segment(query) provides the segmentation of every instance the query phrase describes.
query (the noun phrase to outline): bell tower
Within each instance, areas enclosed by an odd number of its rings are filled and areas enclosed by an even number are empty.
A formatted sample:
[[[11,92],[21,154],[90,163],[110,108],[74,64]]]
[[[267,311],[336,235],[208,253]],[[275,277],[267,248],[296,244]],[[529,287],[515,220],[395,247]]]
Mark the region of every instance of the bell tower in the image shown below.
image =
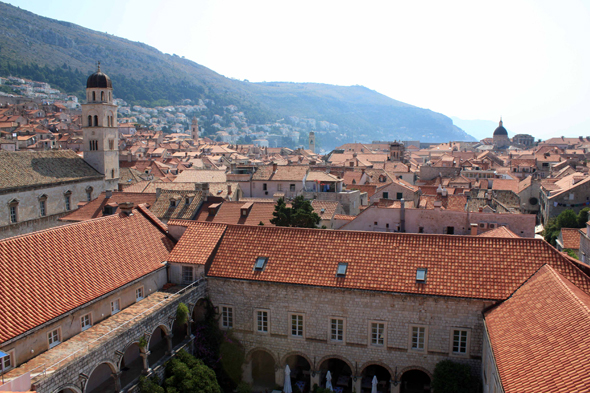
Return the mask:
[[[87,79],[86,103],[82,105],[83,144],[84,160],[95,169],[105,176],[105,190],[118,190],[119,164],[117,106],[113,104],[112,85],[110,78],[101,71],[99,62],[97,71]]]
[[[312,130],[310,133],[309,131],[309,150],[311,150],[314,154],[315,152],[315,134]]]
[[[195,143],[196,145],[199,135],[199,131],[197,118],[195,117],[192,118],[191,129],[191,137],[192,139]]]

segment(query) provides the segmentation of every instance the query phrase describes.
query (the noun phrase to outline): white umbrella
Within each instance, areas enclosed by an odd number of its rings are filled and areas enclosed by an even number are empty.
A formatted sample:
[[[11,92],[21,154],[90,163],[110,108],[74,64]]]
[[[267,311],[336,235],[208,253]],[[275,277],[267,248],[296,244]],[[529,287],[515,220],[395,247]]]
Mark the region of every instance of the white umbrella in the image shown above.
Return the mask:
[[[375,375],[372,380],[372,388],[371,393],[377,393],[377,387],[378,381]]]
[[[292,393],[291,379],[290,376],[290,369],[288,365],[286,365],[285,370],[285,379],[283,391],[285,393]]]
[[[332,377],[330,371],[328,371],[326,375],[326,389],[333,391],[332,382],[331,384]]]

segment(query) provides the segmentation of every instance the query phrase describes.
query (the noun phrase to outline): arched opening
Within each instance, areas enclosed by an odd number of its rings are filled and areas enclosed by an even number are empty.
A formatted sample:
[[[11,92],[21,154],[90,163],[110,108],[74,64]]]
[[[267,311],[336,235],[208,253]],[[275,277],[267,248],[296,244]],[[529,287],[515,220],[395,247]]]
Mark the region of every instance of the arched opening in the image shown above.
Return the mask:
[[[56,392],[57,393],[77,393],[79,392],[75,390],[70,388],[66,388],[62,389]]]
[[[361,389],[363,393],[370,393],[372,390],[373,377],[377,377],[377,391],[383,393],[390,392],[390,387],[391,373],[384,367],[376,364],[372,364],[364,368],[362,372]]]
[[[187,331],[188,328],[187,323],[181,324],[179,324],[175,319],[172,329],[172,344],[173,348],[174,348],[184,341],[186,339]]]
[[[401,380],[401,393],[425,393],[430,392],[430,377],[424,371],[415,369],[407,371],[402,375]]]
[[[104,95],[104,91],[101,91],[101,101],[104,101],[105,96]]]
[[[96,101],[96,93],[94,92],[92,92],[92,101]]]
[[[94,126],[98,126],[98,117],[96,114],[94,117]]]
[[[92,126],[92,116],[89,115],[88,118],[88,125],[89,127]]]
[[[102,363],[93,370],[87,382],[85,390],[86,393],[99,392],[115,392],[115,383],[114,379],[112,375],[115,371],[110,364],[106,363]]]
[[[325,388],[327,380],[327,372],[330,371],[331,377],[331,381],[333,388],[341,388],[343,393],[352,393],[352,371],[349,365],[343,360],[336,358],[330,358],[325,360],[321,363],[319,368],[320,372],[320,386]]]
[[[252,369],[253,391],[258,391],[273,390],[275,383],[275,360],[269,353],[263,350],[257,350],[252,353],[251,359],[252,365]]]
[[[140,355],[140,349],[138,343],[133,343],[127,347],[123,356],[120,363],[121,377],[120,375],[121,387],[123,388],[131,383],[140,376],[143,368],[143,360]]]
[[[295,387],[297,387],[301,393],[306,393],[310,391],[310,377],[311,365],[305,357],[298,355],[290,355],[285,361],[286,365],[288,365],[291,371],[291,383],[294,391],[296,391]]]
[[[167,335],[163,328],[159,325],[154,331],[151,336],[148,348],[150,352],[148,359],[150,367],[152,367],[165,356],[167,349],[167,341],[166,337]]]
[[[109,99],[110,102],[112,100],[111,96],[111,92],[108,93]]]
[[[202,299],[199,299],[193,309],[192,316],[192,318],[194,322],[191,327],[192,327],[192,331],[195,332],[199,324],[205,321],[206,316],[207,306],[206,300]]]

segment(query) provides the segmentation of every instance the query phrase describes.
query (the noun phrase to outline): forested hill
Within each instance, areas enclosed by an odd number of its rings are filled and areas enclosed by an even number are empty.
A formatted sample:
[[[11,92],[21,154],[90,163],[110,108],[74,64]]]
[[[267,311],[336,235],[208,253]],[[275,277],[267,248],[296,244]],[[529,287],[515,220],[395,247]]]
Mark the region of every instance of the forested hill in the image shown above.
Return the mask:
[[[344,87],[320,84],[285,83],[252,83],[230,79],[194,62],[175,55],[165,54],[147,45],[87,29],[74,24],[46,18],[4,3],[0,3],[0,76],[17,76],[50,83],[68,93],[83,94],[86,77],[96,69],[96,60],[100,60],[104,70],[114,82],[114,95],[134,104],[148,106],[174,104],[183,99],[212,99],[219,107],[233,104],[245,113],[251,124],[267,123],[289,116],[327,121],[339,125],[339,132],[346,134],[348,140],[367,142],[372,140],[417,139],[425,142],[474,139],[452,124],[452,120],[444,115],[400,102],[361,86]]]

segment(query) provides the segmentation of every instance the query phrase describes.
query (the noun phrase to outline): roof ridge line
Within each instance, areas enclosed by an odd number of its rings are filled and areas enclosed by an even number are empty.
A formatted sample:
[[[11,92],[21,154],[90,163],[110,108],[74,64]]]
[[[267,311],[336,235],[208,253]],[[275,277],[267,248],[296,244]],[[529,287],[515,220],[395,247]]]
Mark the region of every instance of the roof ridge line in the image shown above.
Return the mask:
[[[573,285],[580,290],[585,293],[583,290],[570,281],[565,277],[564,277],[549,265],[547,265],[551,268],[550,270],[553,274],[558,280],[560,284],[567,292],[582,308],[586,310],[587,318],[590,319],[590,308],[583,302],[580,299],[569,287],[563,280],[564,279],[571,283]]]

